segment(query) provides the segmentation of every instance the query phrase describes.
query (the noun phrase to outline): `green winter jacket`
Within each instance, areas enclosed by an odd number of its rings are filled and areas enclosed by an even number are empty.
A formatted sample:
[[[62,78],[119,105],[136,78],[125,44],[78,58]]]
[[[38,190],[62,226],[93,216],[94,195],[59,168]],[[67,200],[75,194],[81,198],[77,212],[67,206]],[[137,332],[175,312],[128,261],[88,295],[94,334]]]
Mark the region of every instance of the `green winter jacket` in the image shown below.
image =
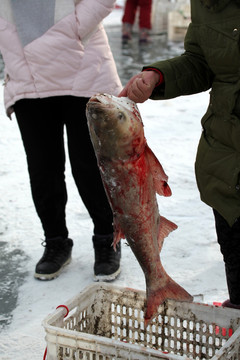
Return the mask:
[[[168,99],[183,95],[198,93],[210,89],[210,99],[208,108],[202,119],[202,125],[203,129],[198,148],[195,166],[197,182],[202,200],[220,213],[228,222],[231,227],[240,214],[240,49],[239,45],[240,37],[240,5],[238,0],[191,0],[191,17],[192,21],[188,28],[184,43],[185,49],[184,54],[169,60],[157,62],[148,66],[158,69],[164,74],[165,84],[156,88],[152,94],[151,99]]]

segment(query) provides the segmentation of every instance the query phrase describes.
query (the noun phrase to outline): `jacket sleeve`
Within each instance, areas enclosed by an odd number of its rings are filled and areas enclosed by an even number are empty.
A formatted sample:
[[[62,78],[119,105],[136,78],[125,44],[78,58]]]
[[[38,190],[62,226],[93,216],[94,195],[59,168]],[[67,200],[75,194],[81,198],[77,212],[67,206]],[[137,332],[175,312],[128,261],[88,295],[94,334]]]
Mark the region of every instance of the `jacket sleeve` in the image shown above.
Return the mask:
[[[78,26],[79,36],[82,39],[92,33],[98,26],[105,17],[110,14],[114,7],[116,0],[80,0],[76,6],[76,14],[78,22]]]
[[[183,95],[188,95],[197,93],[208,90],[211,87],[214,75],[206,62],[200,47],[197,42],[197,29],[190,23],[184,42],[185,52],[181,55],[168,60],[160,61],[154,63],[144,68],[150,67],[155,68],[161,71],[164,77],[164,83],[161,85],[155,88],[150,98],[155,100],[162,99],[168,99]]]

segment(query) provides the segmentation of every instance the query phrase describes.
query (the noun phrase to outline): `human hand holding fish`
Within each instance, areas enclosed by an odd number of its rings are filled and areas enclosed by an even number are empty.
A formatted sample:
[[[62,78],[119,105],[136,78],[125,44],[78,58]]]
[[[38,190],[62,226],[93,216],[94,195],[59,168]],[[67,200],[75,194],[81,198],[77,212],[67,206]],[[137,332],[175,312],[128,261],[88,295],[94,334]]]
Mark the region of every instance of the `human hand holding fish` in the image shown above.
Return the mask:
[[[146,326],[157,313],[158,307],[167,299],[174,299],[180,301],[192,301],[192,296],[179,285],[166,273],[161,262],[159,254],[163,244],[164,238],[168,236],[170,232],[176,229],[176,225],[159,214],[156,193],[163,196],[171,196],[171,190],[167,182],[168,178],[160,163],[147,144],[144,134],[142,120],[137,105],[126,97],[117,97],[106,94],[97,94],[89,100],[86,111],[89,130],[104,185],[114,215],[114,247],[122,238],[126,238],[145,275],[147,300],[144,317]]]
[[[131,100],[137,103],[142,103],[146,101],[151,95],[153,91],[157,84],[159,84],[160,78],[160,73],[156,71],[149,70],[147,71],[143,71],[136,75],[132,77],[118,96],[121,97],[127,97]]]

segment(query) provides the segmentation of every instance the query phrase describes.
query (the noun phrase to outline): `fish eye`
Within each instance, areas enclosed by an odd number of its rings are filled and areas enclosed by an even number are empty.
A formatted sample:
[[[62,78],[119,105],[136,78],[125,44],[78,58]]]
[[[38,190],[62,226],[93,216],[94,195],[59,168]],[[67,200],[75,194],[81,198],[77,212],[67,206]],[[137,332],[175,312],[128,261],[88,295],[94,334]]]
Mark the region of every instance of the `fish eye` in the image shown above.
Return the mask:
[[[125,120],[125,116],[123,112],[119,111],[118,115],[118,119],[121,121],[124,121]]]

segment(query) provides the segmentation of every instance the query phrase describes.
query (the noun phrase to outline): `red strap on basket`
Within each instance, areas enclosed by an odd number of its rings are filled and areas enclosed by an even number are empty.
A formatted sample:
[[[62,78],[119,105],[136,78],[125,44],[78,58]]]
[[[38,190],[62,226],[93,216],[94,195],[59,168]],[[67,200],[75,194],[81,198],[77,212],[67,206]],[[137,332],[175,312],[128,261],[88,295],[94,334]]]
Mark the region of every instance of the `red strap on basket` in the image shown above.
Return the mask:
[[[46,358],[47,352],[47,346],[44,353],[43,360],[47,359]]]
[[[58,305],[56,309],[60,308],[60,307],[64,307],[65,308],[67,312],[64,317],[64,318],[69,314],[69,310],[67,306],[65,305],[59,305],[59,306]]]
[[[223,328],[221,330],[223,336],[226,336],[227,335],[227,331],[228,329],[228,336],[231,337],[233,333],[233,331],[230,327],[229,329]],[[219,326],[216,326],[215,329],[215,333],[216,335],[220,334],[220,330]],[[213,302],[213,305],[219,307],[221,307],[222,303],[220,302]]]
[[[64,307],[66,310],[67,311],[64,317],[64,318],[69,314],[69,310],[67,306],[65,305],[60,305],[55,309],[61,308],[59,307]],[[47,347],[46,347],[43,358],[43,360],[46,360],[47,352]]]

